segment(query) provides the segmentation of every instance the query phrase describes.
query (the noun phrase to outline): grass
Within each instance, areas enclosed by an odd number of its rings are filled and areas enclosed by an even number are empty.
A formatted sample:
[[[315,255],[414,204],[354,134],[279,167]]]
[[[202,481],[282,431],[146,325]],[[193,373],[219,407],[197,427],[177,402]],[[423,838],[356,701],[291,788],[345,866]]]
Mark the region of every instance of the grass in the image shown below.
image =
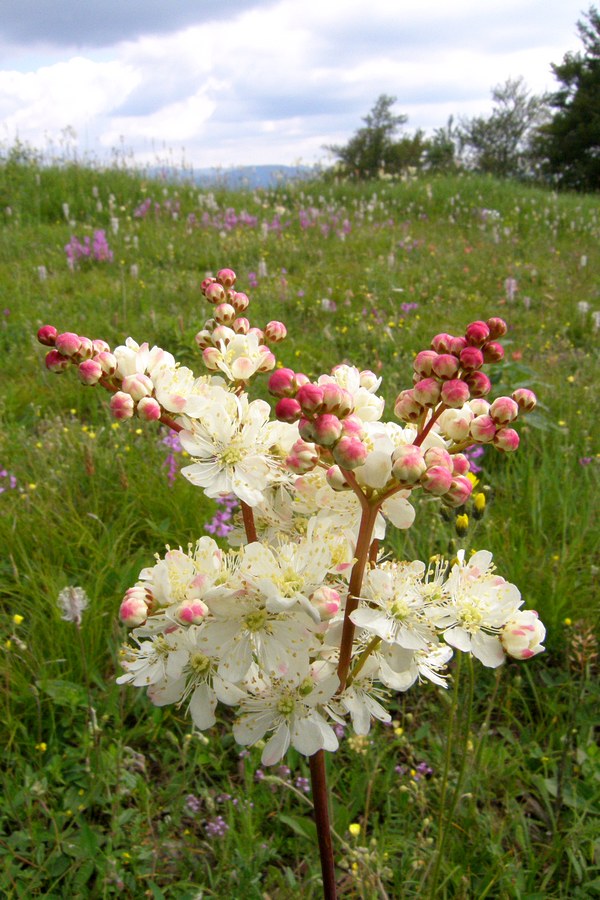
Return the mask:
[[[207,316],[198,286],[207,271],[231,265],[252,299],[252,321],[284,320],[291,335],[281,348],[281,362],[315,376],[343,359],[381,372],[388,402],[410,383],[411,358],[439,330],[461,330],[469,320],[499,314],[509,322],[507,361],[497,369],[495,393],[523,384],[535,388],[542,403],[522,430],[522,446],[510,459],[487,449],[480,478],[488,499],[486,515],[462,539],[435,504],[422,504],[414,530],[389,536],[389,546],[406,559],[484,546],[548,625],[547,653],[527,665],[511,662],[496,673],[476,667],[472,703],[469,672],[460,672],[453,695],[428,684],[391,699],[394,726],[374,728],[367,740],[347,736],[329,763],[341,897],[426,897],[432,892],[436,853],[443,839],[436,898],[586,898],[600,895],[600,751],[597,744],[598,525],[595,498],[599,467],[597,391],[600,215],[597,197],[564,195],[478,177],[424,177],[404,183],[361,185],[302,184],[261,192],[201,192],[190,184],[152,181],[118,166],[105,170],[45,165],[21,149],[0,162],[0,343],[3,365],[0,450],[0,582],[2,789],[0,804],[0,892],[7,897],[319,898],[320,876],[304,759],[291,751],[285,769],[261,772],[259,749],[240,753],[224,720],[204,735],[194,734],[182,711],[156,708],[136,692],[114,685],[123,631],[115,620],[120,598],[155,552],[198,538],[216,507],[180,478],[170,486],[165,465],[169,451],[154,428],[112,422],[100,392],[46,373],[35,332],[45,322],[121,344],[127,334],[165,347],[200,372],[193,338]],[[114,256],[113,262],[84,261],[71,272],[63,249],[74,234],[81,240],[104,228]],[[68,584],[84,587],[91,601],[80,628],[61,619],[55,598]]]

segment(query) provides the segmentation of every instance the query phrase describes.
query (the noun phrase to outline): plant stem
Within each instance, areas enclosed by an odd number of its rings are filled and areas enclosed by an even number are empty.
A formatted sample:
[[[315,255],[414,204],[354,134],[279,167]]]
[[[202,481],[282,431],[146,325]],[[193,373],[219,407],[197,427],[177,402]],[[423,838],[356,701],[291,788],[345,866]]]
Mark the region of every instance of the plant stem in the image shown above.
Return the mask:
[[[248,543],[252,543],[258,541],[252,508],[243,501],[240,501],[245,531]]]
[[[317,830],[319,848],[323,881],[323,894],[324,900],[336,900],[337,894],[333,850],[329,812],[329,802],[326,778],[325,759],[325,754],[323,750],[319,750],[309,758],[315,821]]]

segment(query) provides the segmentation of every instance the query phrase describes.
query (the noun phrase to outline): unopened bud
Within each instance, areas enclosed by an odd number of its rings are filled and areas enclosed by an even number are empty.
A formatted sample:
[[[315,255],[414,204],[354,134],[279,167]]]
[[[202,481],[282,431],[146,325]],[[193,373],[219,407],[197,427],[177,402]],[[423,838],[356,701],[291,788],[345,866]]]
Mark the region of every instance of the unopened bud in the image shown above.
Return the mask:
[[[300,436],[303,440],[309,443],[316,442],[316,433],[313,420],[302,417],[298,421],[298,428]],[[284,401],[278,401],[281,403]],[[300,411],[300,417],[301,415],[301,409]]]
[[[268,389],[271,394],[276,397],[293,397],[297,394],[298,388],[295,379],[295,375],[294,371],[288,368],[283,368],[275,370],[268,380]]]
[[[465,333],[465,337],[468,345],[480,347],[489,339],[490,330],[486,322],[482,321],[474,321],[468,325]]]
[[[216,281],[216,278],[213,276],[208,276],[201,282],[200,287],[201,290],[204,294],[208,286]]]
[[[468,459],[463,453],[457,453],[452,455],[453,467],[452,473],[455,477],[458,475],[467,475],[470,470],[470,464]]]
[[[148,616],[148,608],[147,595],[145,589],[141,586],[137,586],[127,591],[119,609],[119,617],[122,623],[128,627],[136,627],[142,625],[146,620]]]
[[[44,325],[37,331],[37,338],[40,343],[44,345],[53,347],[58,333],[57,329],[51,325]]]
[[[235,284],[236,278],[236,273],[232,269],[228,268],[223,268],[217,272],[217,280],[226,288],[231,288]]]
[[[147,397],[152,394],[154,387],[153,383],[149,376],[140,373],[136,373],[125,377],[122,381],[122,390],[131,396],[136,401],[140,401],[143,397]]]
[[[103,374],[102,367],[98,361],[91,359],[87,359],[80,363],[78,367],[78,374],[82,383],[86,385],[93,385],[97,384]]]
[[[438,353],[450,353],[450,346],[453,339],[453,336],[446,333],[442,333],[435,335],[431,342],[432,349]]]
[[[427,468],[422,449],[415,445],[410,444],[397,447],[392,454],[392,475],[398,481],[405,484],[412,484],[416,483]]]
[[[443,496],[448,490],[452,482],[452,476],[451,471],[442,466],[434,466],[426,470],[421,477],[420,482],[425,491],[436,496]]]
[[[465,439],[468,435],[470,422],[474,416],[472,411],[466,406],[459,409],[449,409],[444,411],[438,419],[438,424],[442,433],[453,441],[459,443]]]
[[[328,483],[332,490],[339,492],[350,490],[351,487],[338,465],[334,465],[327,470],[325,476]]]
[[[302,475],[314,469],[319,460],[319,453],[315,444],[300,439],[293,444],[290,454],[285,461],[286,465],[294,474]]]
[[[530,390],[525,388],[521,388],[514,391],[511,398],[518,404],[519,408],[522,412],[531,412],[535,407],[537,403],[536,395]]]
[[[215,347],[209,346],[202,351],[202,356],[205,367],[211,371],[216,371],[219,367],[218,363],[222,360],[222,355],[219,349]]]
[[[78,353],[81,343],[79,336],[73,333],[67,332],[58,335],[55,340],[55,349],[64,356],[70,357]]]
[[[94,348],[92,340],[87,337],[83,336],[79,336],[80,344],[79,350],[77,352],[77,357],[81,360],[90,359],[94,354]]]
[[[532,657],[545,650],[542,644],[546,634],[546,630],[543,624],[539,619],[538,614],[535,610],[518,610],[505,625],[500,634],[501,643],[506,653],[513,658],[524,660]]]
[[[471,397],[475,398],[487,396],[491,389],[491,382],[488,376],[483,372],[481,370],[470,372],[463,378],[469,389]]]
[[[443,383],[441,389],[441,399],[445,405],[451,408],[459,409],[469,400],[470,394],[469,388],[465,381],[458,379],[452,379]]]
[[[121,420],[127,419],[132,417],[134,412],[134,401],[131,395],[122,391],[118,391],[111,397],[110,404],[110,408],[113,415],[116,419]]]
[[[479,443],[487,443],[494,440],[497,428],[492,418],[488,415],[475,416],[470,425],[470,433],[474,440]]]
[[[484,345],[482,349],[485,363],[495,363],[501,361],[504,357],[504,347],[499,343],[494,341],[490,341]]]
[[[180,623],[188,625],[199,625],[206,617],[209,611],[208,606],[202,601],[198,599],[182,603],[176,610],[175,617]]]
[[[344,469],[354,469],[364,464],[368,454],[367,446],[358,438],[350,436],[342,436],[333,449],[332,454],[336,463]]]
[[[229,301],[238,314],[244,312],[248,308],[250,301],[247,295],[242,292],[229,292]]]
[[[438,354],[432,365],[432,370],[433,374],[445,380],[448,379],[454,379],[458,372],[459,366],[457,358],[453,355],[448,353]]]
[[[321,586],[311,595],[310,600],[319,613],[321,620],[324,621],[328,620],[338,613],[341,606],[341,595],[335,590],[327,586]]]
[[[92,343],[94,354],[98,354],[104,352],[110,352],[110,346],[107,342],[102,339],[93,339]]]
[[[138,402],[136,413],[143,421],[155,421],[159,420],[162,414],[162,410],[160,405],[156,399],[151,397],[144,397]]]
[[[239,317],[234,320],[231,326],[236,334],[247,334],[250,328],[250,324],[248,319],[244,317]]]
[[[508,327],[504,320],[498,317],[493,317],[487,320],[487,324],[490,332],[489,336],[490,340],[497,340],[498,338],[503,336],[507,333]]]
[[[295,398],[300,405],[305,416],[308,416],[318,411],[320,411],[323,403],[323,388],[317,384],[309,383],[299,388],[296,394]]]
[[[460,336],[456,336],[458,337],[453,337],[450,343],[449,352],[458,358],[463,350],[467,346],[467,342],[465,338]]]
[[[375,373],[370,370],[364,370],[360,372],[359,379],[360,386],[371,392],[377,388],[381,380]]]
[[[321,446],[330,447],[334,445],[342,436],[342,424],[337,416],[330,414],[322,414],[316,418],[314,422],[315,436],[315,442]],[[352,441],[357,439],[351,438],[346,438],[347,441]]]
[[[345,418],[352,411],[354,407],[352,395],[345,389],[341,387],[334,382],[327,382],[321,385],[323,392],[323,411],[329,412],[334,414],[341,418]]]
[[[237,314],[235,309],[231,304],[224,302],[226,303],[221,303],[216,306],[214,312],[214,317],[219,324],[224,325],[231,326],[235,319]]]
[[[490,405],[489,401],[488,401],[483,398],[476,398],[470,401],[469,406],[474,416],[487,415],[489,414]]]
[[[111,376],[116,372],[117,366],[117,361],[115,355],[108,351],[100,351],[94,358],[100,365],[104,374],[110,376]]]
[[[68,368],[70,367],[70,362],[69,358],[61,354],[55,348],[46,354],[45,361],[46,368],[51,372],[57,374],[64,372]]]
[[[267,346],[264,345],[259,348],[259,353],[261,360],[259,364],[256,368],[256,371],[261,373],[270,372],[275,368],[277,361],[275,356]],[[249,377],[253,374],[251,370],[245,377]],[[234,369],[235,363],[232,367],[232,372]]]
[[[203,329],[195,335],[194,339],[199,348],[202,350],[213,346],[212,331],[213,330]]]
[[[422,378],[429,377],[432,373],[432,368],[433,362],[438,358],[438,353],[433,350],[425,350],[418,353],[413,364],[414,371]]]
[[[495,435],[493,441],[496,448],[505,452],[513,452],[518,448],[520,441],[519,435],[514,429],[508,428],[501,428]]]
[[[464,371],[468,372],[480,369],[484,363],[484,359],[482,351],[478,348],[473,346],[467,346],[460,352],[460,364]]]
[[[224,286],[215,281],[208,284],[204,291],[205,298],[211,303],[216,304],[224,303],[226,299],[226,292]]]
[[[343,435],[354,436],[362,439],[364,432],[364,421],[357,415],[351,414],[342,419]]]
[[[424,411],[424,407],[421,403],[417,401],[412,390],[405,390],[400,393],[395,401],[394,412],[397,417],[402,421],[407,422],[416,422],[420,418]]]
[[[441,466],[447,469],[451,474],[453,471],[454,465],[452,456],[442,447],[431,447],[423,454],[427,469],[433,466]]]
[[[453,478],[449,489],[444,496],[444,501],[448,506],[457,507],[464,505],[471,495],[473,488],[473,483],[466,477],[460,476]]]
[[[504,396],[494,400],[490,407],[489,414],[494,420],[497,425],[504,425],[513,421],[517,418],[519,410],[518,404],[511,398]]]
[[[417,382],[412,389],[413,396],[416,401],[427,407],[432,407],[436,405],[439,400],[441,391],[440,383],[434,377],[428,377]]]
[[[287,335],[287,331],[286,327],[282,322],[276,321],[271,321],[265,327],[264,332],[265,340],[270,343],[277,343],[283,341]]]
[[[299,420],[302,416],[302,409],[299,403],[292,397],[282,397],[275,406],[275,414],[277,419],[282,422],[293,423]]]

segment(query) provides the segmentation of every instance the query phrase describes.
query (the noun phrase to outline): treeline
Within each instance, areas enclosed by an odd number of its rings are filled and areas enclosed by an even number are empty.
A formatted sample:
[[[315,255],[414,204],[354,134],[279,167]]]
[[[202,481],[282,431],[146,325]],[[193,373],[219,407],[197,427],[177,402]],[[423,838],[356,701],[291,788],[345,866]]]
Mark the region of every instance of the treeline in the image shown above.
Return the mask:
[[[411,135],[403,130],[408,120],[406,116],[395,114],[393,110],[397,97],[381,94],[360,127],[345,146],[334,145],[326,147],[337,159],[336,165],[328,172],[332,175],[360,179],[402,175],[411,170],[450,171],[461,168],[506,177],[534,180],[569,189],[584,191],[600,190],[600,14],[595,7],[591,7],[576,27],[583,45],[582,51],[566,53],[562,63],[550,65],[560,87],[553,93],[536,96],[529,91],[522,78],[510,79],[492,90],[493,107],[490,115],[456,121],[451,117],[445,126],[435,130],[431,137],[420,130]]]

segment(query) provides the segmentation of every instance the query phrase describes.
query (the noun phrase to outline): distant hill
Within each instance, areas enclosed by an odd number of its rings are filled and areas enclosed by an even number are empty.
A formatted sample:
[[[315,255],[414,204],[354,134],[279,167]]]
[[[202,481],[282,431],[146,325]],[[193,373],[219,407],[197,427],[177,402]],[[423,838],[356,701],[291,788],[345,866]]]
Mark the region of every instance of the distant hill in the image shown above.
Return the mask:
[[[269,165],[256,165],[258,166],[213,167],[179,170],[175,168],[163,167],[151,167],[149,171],[152,175],[169,180],[183,180],[187,182],[191,181],[202,187],[223,187],[234,190],[264,188],[271,188],[294,181],[303,180],[318,177],[322,170],[318,167],[303,166]]]

